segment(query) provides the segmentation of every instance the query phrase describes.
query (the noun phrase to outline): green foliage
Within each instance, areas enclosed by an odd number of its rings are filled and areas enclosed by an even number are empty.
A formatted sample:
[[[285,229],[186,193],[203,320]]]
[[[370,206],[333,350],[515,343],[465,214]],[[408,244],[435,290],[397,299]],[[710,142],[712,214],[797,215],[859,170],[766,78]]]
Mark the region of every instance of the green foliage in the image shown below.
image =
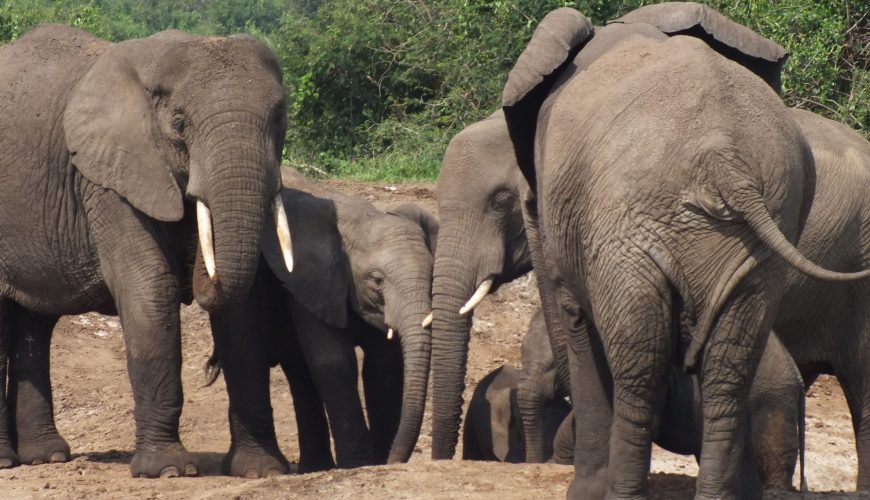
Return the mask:
[[[136,0],[6,0],[0,4],[0,43],[12,40],[43,21],[71,24],[112,40],[140,37],[171,27],[202,34],[249,33],[270,43],[282,62],[288,94],[289,127],[285,153],[286,159],[306,172],[387,180],[435,178],[446,143],[460,129],[497,109],[505,77],[539,21],[550,9],[572,5],[599,25],[653,0]],[[783,74],[784,100],[790,105],[812,109],[870,134],[870,2],[863,0],[699,0],[785,46],[791,55]]]

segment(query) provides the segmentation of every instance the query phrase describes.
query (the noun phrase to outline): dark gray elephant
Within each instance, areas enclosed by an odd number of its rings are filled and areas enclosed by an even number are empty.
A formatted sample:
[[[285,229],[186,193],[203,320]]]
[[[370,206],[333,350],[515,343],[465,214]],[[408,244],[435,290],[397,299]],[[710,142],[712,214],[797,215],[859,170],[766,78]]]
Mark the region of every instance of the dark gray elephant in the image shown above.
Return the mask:
[[[197,250],[197,213],[202,246],[215,286],[220,290],[206,306],[216,308],[245,298],[255,275],[262,227],[270,206],[283,211],[274,201],[279,187],[279,159],[285,132],[285,101],[280,66],[268,47],[250,38],[205,38],[172,31],[114,45],[71,27],[51,25],[38,28],[0,49],[0,279],[0,375],[6,380],[6,351],[10,350],[8,391],[0,406],[0,466],[69,460],[69,446],[57,432],[52,412],[49,353],[51,331],[59,316],[93,311],[120,315],[126,344],[127,364],[135,402],[136,450],[131,463],[132,476],[158,477],[197,474],[195,461],[180,442],[178,427],[182,404],[179,304],[191,300],[190,265]]]
[[[858,490],[870,490],[870,283],[826,283],[791,271],[788,276],[783,301],[775,323],[775,330],[796,361],[809,385],[820,373],[835,374],[842,387],[848,403],[854,427],[858,461]],[[813,152],[817,178],[812,207],[797,248],[802,254],[828,268],[845,269],[866,266],[870,263],[870,239],[865,228],[870,227],[870,206],[867,202],[870,191],[870,143],[849,127],[804,110],[793,109],[790,114],[800,127]]]
[[[525,463],[526,452],[525,439],[518,401],[518,388],[523,373],[509,365],[505,364],[486,375],[476,386],[464,420],[462,459],[467,460],[496,461],[515,463]],[[543,438],[545,442],[542,453],[547,460],[553,456],[553,442],[560,425],[570,412],[570,405],[563,399],[551,399],[542,402],[539,414]],[[573,457],[570,461],[559,463],[573,464]]]
[[[813,157],[800,131],[775,92],[753,73],[718,54],[694,37],[631,36],[613,45],[581,72],[570,67],[574,52],[589,40],[594,30],[585,17],[571,9],[558,9],[544,19],[508,77],[502,102],[520,168],[532,189],[540,244],[532,250],[546,266],[534,266],[557,285],[557,301],[568,309],[579,304],[589,326],[588,334],[572,334],[572,341],[582,348],[593,336],[602,343],[604,353],[594,352],[598,365],[606,365],[612,378],[612,422],[607,445],[605,432],[581,433],[586,408],[572,372],[571,386],[576,416],[575,478],[569,494],[573,497],[639,498],[646,495],[656,405],[674,361],[699,372],[703,412],[703,435],[696,498],[738,498],[749,388],[783,293],[787,265],[822,280],[843,281],[866,278],[870,272],[845,273],[827,270],[806,259],[794,245],[811,205],[815,179]],[[596,34],[589,44],[606,42]]]
[[[438,202],[442,231],[433,278],[433,459],[452,457],[458,437],[470,326],[470,312],[484,296],[532,268],[529,240],[535,241],[535,220],[529,220],[521,199],[527,183],[516,168],[517,158],[509,145],[510,137],[502,112],[498,111],[488,118],[469,126],[452,139],[445,153],[438,182]],[[621,40],[634,36],[667,37],[664,33],[693,34],[741,64],[753,69],[775,89],[779,89],[778,71],[787,56],[782,48],[699,4],[679,3],[645,7],[632,14],[642,19],[626,19],[597,30],[592,42],[563,55],[574,57],[573,61],[556,60],[544,56],[539,62],[552,61],[567,73],[579,72]],[[553,345],[566,345],[567,330],[557,321],[556,286],[545,281],[547,276],[536,273]],[[568,386],[569,372],[566,348],[555,351],[555,363],[561,381]],[[585,381],[594,376],[607,377],[590,361],[582,365],[594,371],[582,377]],[[541,456],[529,456],[529,461],[543,461]],[[519,154],[530,155],[531,149],[526,147]],[[576,318],[571,322],[581,327],[585,324]],[[535,123],[535,117],[528,117],[529,123]]]
[[[434,218],[415,206],[403,206],[385,214],[361,198],[338,194],[303,178],[295,171],[284,168],[282,195],[294,236],[294,253],[306,264],[289,274],[284,267],[277,239],[265,228],[262,240],[263,258],[250,297],[238,308],[215,312],[210,316],[217,358],[221,361],[230,397],[231,449],[223,464],[230,474],[259,477],[288,469],[276,443],[269,399],[268,366],[280,363],[290,379],[299,428],[302,471],[316,470],[332,466],[328,429],[332,428],[339,468],[409,460],[419,435],[427,389],[430,352],[429,320],[432,259],[438,226]],[[369,419],[367,428],[359,395],[355,345],[362,345],[365,355],[362,372]],[[323,405],[330,421],[328,428],[323,418]]]

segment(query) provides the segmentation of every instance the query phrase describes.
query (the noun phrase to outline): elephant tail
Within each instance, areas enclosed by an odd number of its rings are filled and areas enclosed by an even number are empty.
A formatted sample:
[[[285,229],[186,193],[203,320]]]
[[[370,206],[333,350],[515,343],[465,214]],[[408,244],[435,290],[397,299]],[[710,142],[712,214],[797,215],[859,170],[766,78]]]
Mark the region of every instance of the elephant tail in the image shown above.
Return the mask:
[[[214,351],[206,362],[203,369],[204,381],[202,387],[209,387],[216,381],[221,372],[221,364],[217,355]]]
[[[860,280],[870,277],[870,269],[853,272],[839,272],[826,269],[809,260],[790,242],[780,230],[766,208],[759,194],[747,197],[739,211],[749,226],[754,231],[764,244],[785,260],[790,265],[802,273],[814,278],[827,281],[851,281]]]

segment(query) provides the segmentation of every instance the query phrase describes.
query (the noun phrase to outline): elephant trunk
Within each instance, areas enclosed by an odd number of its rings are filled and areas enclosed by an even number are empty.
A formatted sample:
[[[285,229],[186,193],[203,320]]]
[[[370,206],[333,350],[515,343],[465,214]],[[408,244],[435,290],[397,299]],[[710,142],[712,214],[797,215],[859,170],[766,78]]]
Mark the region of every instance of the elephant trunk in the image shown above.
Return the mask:
[[[432,459],[449,459],[453,457],[458,438],[463,399],[471,322],[471,316],[460,316],[459,312],[476,288],[476,275],[469,267],[472,253],[469,248],[464,251],[455,243],[455,239],[442,233],[436,252],[433,281],[432,367],[433,391]]]
[[[252,284],[260,253],[260,235],[266,212],[273,200],[278,177],[277,164],[269,150],[268,141],[255,139],[259,135],[256,130],[245,133],[236,125],[231,138],[210,141],[209,155],[202,166],[208,169],[208,179],[202,180],[199,173],[191,172],[191,183],[196,186],[194,196],[198,198],[199,230],[200,238],[211,236],[214,242],[201,241],[198,250],[197,268],[201,265],[199,261],[202,257],[210,279],[203,279],[201,270],[194,272],[194,289],[197,300],[204,309],[211,311],[225,304],[241,301],[247,294]],[[210,236],[206,225],[209,218],[212,224]],[[212,263],[206,254],[209,250],[213,251]]]
[[[545,462],[544,423],[543,411],[546,404],[554,399],[554,394],[540,381],[545,378],[541,369],[529,368],[525,367],[518,383],[517,392],[517,402],[520,412],[525,437],[526,463],[541,463]]]
[[[431,341],[428,330],[423,327],[422,323],[430,311],[428,280],[425,295],[406,302],[407,306],[400,312],[398,325],[403,358],[403,372],[402,407],[398,428],[392,444],[387,463],[403,463],[409,460],[418,439],[422,424],[428,385],[428,378],[430,365]],[[415,295],[408,294],[404,297],[414,297]]]

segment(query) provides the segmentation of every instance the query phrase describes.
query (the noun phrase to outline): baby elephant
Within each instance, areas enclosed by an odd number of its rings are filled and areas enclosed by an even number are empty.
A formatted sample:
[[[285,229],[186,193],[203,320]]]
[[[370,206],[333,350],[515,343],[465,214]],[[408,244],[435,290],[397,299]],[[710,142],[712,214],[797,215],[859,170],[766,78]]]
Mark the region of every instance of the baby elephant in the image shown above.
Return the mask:
[[[760,491],[760,484],[770,488],[791,489],[796,457],[800,454],[803,466],[804,411],[804,386],[802,377],[795,363],[775,334],[771,333],[759,364],[749,397],[750,423],[741,472],[743,491]],[[684,373],[680,368],[673,368],[669,375],[665,400],[659,406],[659,425],[655,440],[656,444],[671,452],[699,457],[702,439],[702,410],[700,386],[697,376]],[[537,378],[538,384],[531,384],[546,396],[538,399],[545,401],[561,400],[560,396],[550,396],[562,393],[552,360],[553,356],[545,324],[536,313],[523,342],[523,372],[520,377],[521,386],[529,378]],[[551,425],[535,413],[536,427],[544,429],[544,442],[553,446],[553,462],[573,464],[574,442],[574,420],[572,411],[571,417],[565,418],[552,442],[546,429]],[[530,375],[528,367],[547,366],[549,370],[534,370]],[[503,411],[518,411],[515,404],[512,408],[505,402]],[[801,466],[801,485],[805,483]],[[528,359],[536,356],[543,359]]]
[[[505,364],[486,375],[476,387],[466,415],[463,431],[463,459],[520,463],[525,462],[526,452],[525,441],[517,398],[517,390],[521,373],[510,365]],[[563,399],[554,399],[543,404],[542,412],[545,460],[553,455],[553,442],[560,424],[570,413],[572,407]],[[563,462],[569,464],[574,461]]]

